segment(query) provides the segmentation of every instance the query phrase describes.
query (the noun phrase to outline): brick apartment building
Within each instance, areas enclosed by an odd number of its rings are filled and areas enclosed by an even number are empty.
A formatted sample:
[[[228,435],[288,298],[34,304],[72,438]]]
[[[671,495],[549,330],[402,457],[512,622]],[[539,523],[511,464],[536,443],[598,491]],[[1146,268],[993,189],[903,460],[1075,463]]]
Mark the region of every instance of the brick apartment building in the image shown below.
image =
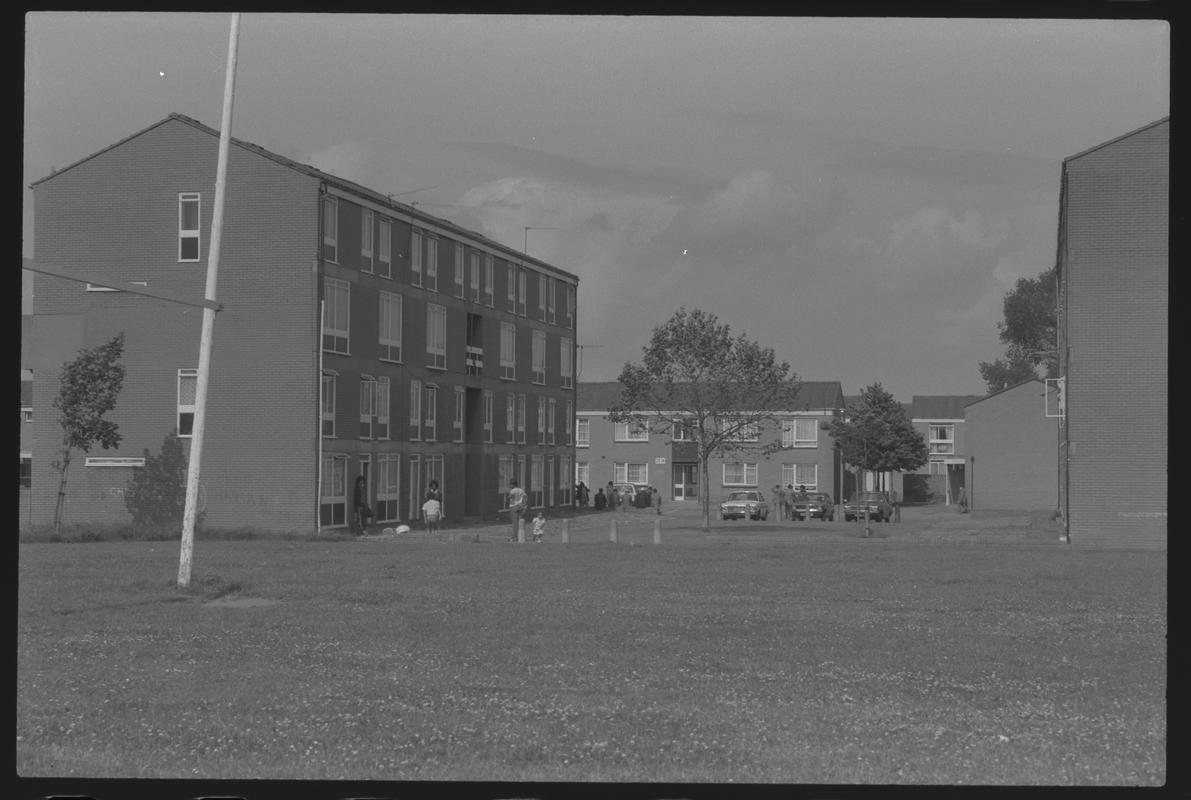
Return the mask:
[[[654,486],[667,502],[695,500],[699,494],[696,450],[679,423],[664,435],[630,423],[614,423],[608,419],[608,409],[620,400],[620,382],[585,382],[580,384],[576,418],[576,481],[583,481],[594,493],[609,482]],[[829,492],[838,503],[841,487],[840,463],[831,439],[822,426],[843,413],[844,399],[840,382],[803,382],[793,407],[782,415],[781,425],[757,430],[757,453],[745,448],[709,462],[710,491],[713,502],[734,488],[759,488],[767,496],[774,485],[805,485],[808,490]],[[771,454],[760,453],[761,446],[780,441],[784,449]]]
[[[230,150],[214,336],[199,503],[209,526],[306,531],[344,525],[352,513],[352,482],[363,474],[378,523],[416,518],[429,480],[442,482],[446,518],[497,518],[511,477],[517,476],[538,507],[570,503],[573,473],[574,360],[578,277],[369,189],[235,139]],[[124,438],[118,450],[76,454],[69,479],[66,521],[127,521],[122,492],[147,450],[155,454],[171,429],[188,440],[192,426],[201,310],[38,274],[32,322],[32,522],[51,521],[58,482],[50,464],[61,433],[51,407],[61,366],[79,351],[124,331],[126,380],[113,414]],[[204,291],[220,132],[176,114],[34,183],[36,261],[123,284],[137,282],[199,301]]]
[[[1166,546],[1167,536],[1167,498],[1169,250],[1169,116],[1063,160],[1057,261],[1060,375],[1065,379],[1065,414],[1059,434],[1059,502],[1070,543]]]
[[[911,475],[918,477],[918,484],[924,485],[934,501],[950,505],[958,503],[962,492],[966,491],[965,404],[980,398],[972,395],[914,395],[907,409],[907,413],[915,430],[922,434],[927,445],[929,461],[921,470],[905,473],[902,480]],[[913,500],[915,493],[912,480],[909,499]]]

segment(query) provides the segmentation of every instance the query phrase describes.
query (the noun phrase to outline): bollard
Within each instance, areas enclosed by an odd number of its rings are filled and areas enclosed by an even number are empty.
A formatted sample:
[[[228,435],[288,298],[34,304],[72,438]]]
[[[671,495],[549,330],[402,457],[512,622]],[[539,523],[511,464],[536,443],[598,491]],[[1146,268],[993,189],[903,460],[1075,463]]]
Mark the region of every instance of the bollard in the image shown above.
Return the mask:
[[[610,540],[613,544],[617,542],[617,522],[615,518],[613,518],[610,523]]]
[[[569,539],[569,520],[564,518],[561,524],[561,542],[564,544],[568,543]]]
[[[653,534],[653,541],[654,545],[661,545],[661,522],[660,518],[654,519]]]
[[[518,520],[518,543],[525,543],[525,520],[522,518]]]

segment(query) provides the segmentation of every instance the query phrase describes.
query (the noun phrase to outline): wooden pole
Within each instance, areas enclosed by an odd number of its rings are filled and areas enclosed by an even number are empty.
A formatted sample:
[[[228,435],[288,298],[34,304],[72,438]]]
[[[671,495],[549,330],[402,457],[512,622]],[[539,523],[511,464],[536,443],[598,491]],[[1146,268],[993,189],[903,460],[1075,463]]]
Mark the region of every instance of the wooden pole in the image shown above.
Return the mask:
[[[561,542],[566,545],[569,541],[569,520],[564,518],[561,524]]]
[[[661,522],[660,518],[655,518],[653,529],[653,542],[656,546],[661,544]]]
[[[194,532],[204,433],[211,347],[212,343],[215,311],[212,306],[204,306],[203,313],[196,387],[195,413],[189,461],[178,580],[178,585],[184,589],[190,582]],[[215,298],[222,236],[227,164],[231,128],[240,13],[233,13],[231,19],[216,181],[205,296],[206,300],[214,302]]]

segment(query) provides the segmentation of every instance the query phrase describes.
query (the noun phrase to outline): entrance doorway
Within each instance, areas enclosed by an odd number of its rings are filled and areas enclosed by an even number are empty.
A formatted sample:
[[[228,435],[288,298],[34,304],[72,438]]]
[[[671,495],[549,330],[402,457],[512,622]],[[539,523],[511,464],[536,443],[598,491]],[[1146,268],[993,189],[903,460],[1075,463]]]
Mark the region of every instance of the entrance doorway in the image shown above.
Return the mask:
[[[697,488],[698,486],[697,463],[672,463],[673,487],[673,500],[678,501],[697,498],[698,494]]]

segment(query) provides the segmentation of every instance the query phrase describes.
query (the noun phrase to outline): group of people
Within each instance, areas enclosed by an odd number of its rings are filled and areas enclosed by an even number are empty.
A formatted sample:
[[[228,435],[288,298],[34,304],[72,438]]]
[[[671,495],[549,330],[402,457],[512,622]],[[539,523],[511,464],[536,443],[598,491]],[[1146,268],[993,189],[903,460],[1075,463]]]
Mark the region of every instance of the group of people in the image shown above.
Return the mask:
[[[443,518],[441,489],[438,480],[430,480],[421,508],[422,518],[428,532],[436,534]],[[352,525],[358,536],[366,533],[369,520],[375,516],[367,502],[367,482],[365,476],[357,476],[354,486]]]
[[[792,520],[795,515],[794,505],[799,502],[806,502],[808,498],[805,485],[800,485],[796,491],[791,483],[783,488],[779,483],[773,487],[772,496],[779,520]]]
[[[594,510],[614,510],[618,508],[626,512],[630,506],[640,508],[653,508],[657,514],[661,514],[662,496],[654,487],[639,487],[635,492],[619,490],[613,482],[609,481],[607,485],[607,492],[602,488],[597,490],[594,500]]]

